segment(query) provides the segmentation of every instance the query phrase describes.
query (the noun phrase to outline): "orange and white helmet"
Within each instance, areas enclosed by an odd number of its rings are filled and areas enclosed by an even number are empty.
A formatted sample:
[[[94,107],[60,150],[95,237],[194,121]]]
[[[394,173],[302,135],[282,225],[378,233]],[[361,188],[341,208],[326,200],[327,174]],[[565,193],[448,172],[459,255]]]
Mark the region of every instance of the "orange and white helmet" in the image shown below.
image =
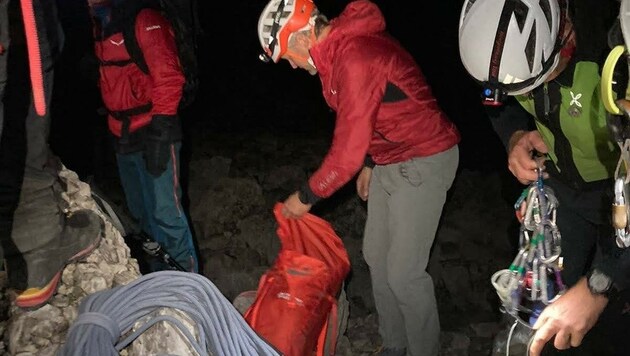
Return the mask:
[[[292,33],[301,31],[306,29],[312,25],[310,22],[312,12],[315,8],[313,0],[271,0],[266,6],[259,17],[258,26],[258,37],[265,52],[259,57],[265,62],[272,60],[277,63],[283,55],[287,52],[288,46],[289,38]]]

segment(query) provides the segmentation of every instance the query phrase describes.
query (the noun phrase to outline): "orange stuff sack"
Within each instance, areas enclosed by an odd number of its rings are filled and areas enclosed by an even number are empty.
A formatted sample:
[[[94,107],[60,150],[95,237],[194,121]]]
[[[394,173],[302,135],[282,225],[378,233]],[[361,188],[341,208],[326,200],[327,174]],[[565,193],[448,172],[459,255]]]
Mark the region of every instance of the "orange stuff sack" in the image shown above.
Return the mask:
[[[281,250],[273,265],[262,277],[259,283],[256,299],[245,314],[244,318],[257,333],[286,356],[298,356],[323,355],[324,346],[328,324],[336,328],[336,297],[350,269],[350,264],[347,252],[341,240],[327,221],[308,213],[299,219],[287,219],[281,215],[282,204],[278,203],[274,208],[274,213],[279,226],[277,232],[281,242]],[[338,335],[334,332],[328,336],[333,344],[330,354],[334,353],[334,341]]]

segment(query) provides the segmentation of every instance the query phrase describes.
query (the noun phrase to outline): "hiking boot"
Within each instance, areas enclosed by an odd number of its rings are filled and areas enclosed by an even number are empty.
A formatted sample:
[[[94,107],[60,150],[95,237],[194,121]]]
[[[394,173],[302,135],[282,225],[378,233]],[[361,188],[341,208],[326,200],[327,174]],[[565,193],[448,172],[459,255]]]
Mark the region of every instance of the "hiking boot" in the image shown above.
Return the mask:
[[[98,245],[101,239],[101,220],[97,214],[89,210],[75,211],[70,217],[65,218],[63,229],[58,235],[43,246],[32,251],[24,253],[21,257],[27,270],[21,273],[26,273],[26,289],[18,295],[15,302],[18,307],[25,308],[37,308],[48,302],[55,292],[59,284],[63,270],[66,265],[80,260],[88,256]],[[7,266],[10,272],[11,266],[11,259],[7,259]]]
[[[13,248],[5,252],[7,258],[16,254],[25,255],[31,251],[35,251],[55,240],[62,231],[65,223],[65,215],[64,211],[68,206],[60,195],[65,191],[57,178],[43,171],[37,171],[30,169],[25,169],[18,205],[13,214],[11,237]],[[25,287],[15,285],[15,289],[22,289]]]

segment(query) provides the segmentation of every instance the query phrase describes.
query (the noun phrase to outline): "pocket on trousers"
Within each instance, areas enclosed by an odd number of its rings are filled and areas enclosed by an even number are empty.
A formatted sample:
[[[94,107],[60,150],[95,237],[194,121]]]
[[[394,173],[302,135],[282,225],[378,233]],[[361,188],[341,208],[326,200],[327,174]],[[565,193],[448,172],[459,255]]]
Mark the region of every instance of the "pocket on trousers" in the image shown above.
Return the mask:
[[[413,160],[402,162],[399,167],[399,172],[402,177],[412,186],[417,187],[421,185],[424,179],[423,175],[421,173],[419,168]]]

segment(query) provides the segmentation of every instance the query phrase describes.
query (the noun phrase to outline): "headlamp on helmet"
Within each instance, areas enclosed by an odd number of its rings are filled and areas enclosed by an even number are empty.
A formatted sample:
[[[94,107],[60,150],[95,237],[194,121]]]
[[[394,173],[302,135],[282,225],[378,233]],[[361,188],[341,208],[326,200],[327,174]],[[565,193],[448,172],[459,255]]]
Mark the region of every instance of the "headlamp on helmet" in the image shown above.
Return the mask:
[[[486,106],[501,106],[506,98],[507,94],[502,90],[498,88],[493,88],[487,87],[482,90],[482,104]]]

